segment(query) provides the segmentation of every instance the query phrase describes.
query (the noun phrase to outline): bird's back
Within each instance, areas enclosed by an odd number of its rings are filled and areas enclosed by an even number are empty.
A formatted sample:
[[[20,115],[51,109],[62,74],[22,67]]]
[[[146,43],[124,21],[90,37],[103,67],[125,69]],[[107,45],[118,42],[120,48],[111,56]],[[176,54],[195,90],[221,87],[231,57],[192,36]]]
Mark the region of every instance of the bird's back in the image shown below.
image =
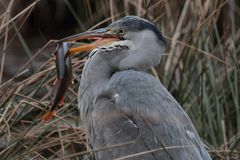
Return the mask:
[[[128,71],[117,72],[112,76],[104,91],[95,100],[92,115],[91,124],[93,129],[90,134],[92,141],[93,149],[100,150],[96,152],[96,159],[112,159],[127,156],[131,159],[144,159],[185,160],[209,160],[211,159],[203,145],[196,130],[191,121],[185,112],[160,82],[148,73],[131,70],[126,70]],[[105,148],[103,150],[99,148]]]

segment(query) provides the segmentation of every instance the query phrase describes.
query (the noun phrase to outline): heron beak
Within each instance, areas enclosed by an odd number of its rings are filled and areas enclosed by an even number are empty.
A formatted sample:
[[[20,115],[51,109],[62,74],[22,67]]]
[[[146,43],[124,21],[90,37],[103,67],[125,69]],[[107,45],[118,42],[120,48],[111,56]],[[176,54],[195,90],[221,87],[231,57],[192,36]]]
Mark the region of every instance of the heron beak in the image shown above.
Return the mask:
[[[90,31],[89,31],[71,36],[64,38],[58,41],[57,43],[68,42],[74,42],[78,41],[89,40],[94,41],[91,43],[87,43],[77,47],[73,47],[69,49],[69,55],[73,55],[77,53],[90,51],[96,48],[97,47],[112,43],[113,42],[120,40],[116,35],[111,34],[111,33],[108,29],[104,28],[96,30]]]

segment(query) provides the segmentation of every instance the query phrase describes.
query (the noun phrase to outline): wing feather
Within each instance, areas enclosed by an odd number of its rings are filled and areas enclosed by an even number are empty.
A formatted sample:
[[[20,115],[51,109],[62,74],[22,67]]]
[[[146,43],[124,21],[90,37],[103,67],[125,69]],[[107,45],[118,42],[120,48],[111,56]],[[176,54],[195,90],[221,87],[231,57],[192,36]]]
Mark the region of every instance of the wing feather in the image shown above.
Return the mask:
[[[109,82],[108,87],[104,92],[97,97],[93,109],[91,123],[93,129],[89,139],[92,139],[92,141],[97,159],[112,159],[127,156],[131,157],[130,160],[143,159],[153,160],[157,159],[172,160],[209,160],[211,159],[200,139],[198,134],[189,117],[177,102],[158,80],[146,73],[134,71],[124,71],[114,74]]]

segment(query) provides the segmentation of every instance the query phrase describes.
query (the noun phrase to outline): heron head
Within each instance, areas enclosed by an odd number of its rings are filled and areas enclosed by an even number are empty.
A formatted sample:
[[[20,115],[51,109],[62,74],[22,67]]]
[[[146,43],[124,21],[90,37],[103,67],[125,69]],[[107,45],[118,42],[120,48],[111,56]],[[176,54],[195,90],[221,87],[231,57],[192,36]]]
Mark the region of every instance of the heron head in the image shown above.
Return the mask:
[[[77,41],[86,39],[95,40],[92,43],[80,46],[76,52],[80,52],[89,51],[98,48],[101,50],[106,50],[103,55],[109,62],[110,64],[119,69],[124,69],[131,68],[147,70],[152,66],[159,64],[161,56],[164,51],[165,47],[165,41],[162,35],[158,29],[153,23],[149,21],[136,16],[127,16],[114,22],[107,27],[91,31],[86,32],[68,37],[59,41]]]

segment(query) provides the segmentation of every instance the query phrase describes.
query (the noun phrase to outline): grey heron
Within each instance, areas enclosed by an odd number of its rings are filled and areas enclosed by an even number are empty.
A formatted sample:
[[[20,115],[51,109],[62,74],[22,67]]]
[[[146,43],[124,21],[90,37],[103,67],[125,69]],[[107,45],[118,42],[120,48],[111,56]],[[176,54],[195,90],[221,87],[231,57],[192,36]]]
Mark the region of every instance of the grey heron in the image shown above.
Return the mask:
[[[211,160],[211,159],[192,122],[187,114],[159,80],[147,72],[150,68],[159,64],[166,44],[162,35],[156,26],[151,22],[136,16],[126,16],[104,28],[75,35],[62,39],[61,42],[89,39],[95,39],[95,42],[82,46],[82,51],[92,50],[84,67],[80,82],[78,97],[78,106],[83,124],[86,130],[87,142],[94,152],[95,159],[100,160],[125,159],[138,160]]]

